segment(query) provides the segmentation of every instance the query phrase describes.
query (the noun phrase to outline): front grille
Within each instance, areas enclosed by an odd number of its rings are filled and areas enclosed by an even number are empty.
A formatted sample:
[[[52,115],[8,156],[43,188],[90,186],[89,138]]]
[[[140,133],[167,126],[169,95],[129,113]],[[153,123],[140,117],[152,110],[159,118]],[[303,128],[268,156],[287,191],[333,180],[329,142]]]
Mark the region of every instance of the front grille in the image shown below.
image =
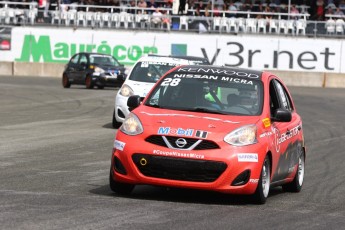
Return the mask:
[[[175,143],[177,139],[181,138],[181,137],[171,136],[164,136],[173,148],[180,149],[187,149],[189,148],[199,140],[201,140],[201,142],[191,150],[204,150],[215,149],[219,149],[219,147],[215,142],[207,140],[201,139],[189,138],[185,138],[183,137],[187,142],[187,143],[183,148],[179,148]],[[144,140],[146,141],[153,144],[165,147],[168,147],[163,138],[163,136],[155,135],[153,135],[148,137]]]
[[[119,81],[115,78],[107,78],[105,81],[106,84],[115,83],[116,83]]]
[[[132,156],[133,161],[141,173],[146,176],[151,177],[166,179],[185,181],[200,182],[212,182],[216,180],[227,168],[227,164],[223,162],[215,161],[204,160],[184,159],[172,157],[167,157],[144,154],[137,153]]]
[[[167,147],[162,137],[163,136],[153,135],[148,137],[144,140],[147,142],[157,145]]]
[[[215,149],[219,149],[219,147],[215,142],[211,141],[204,141],[204,140],[193,149],[195,150],[204,150]]]

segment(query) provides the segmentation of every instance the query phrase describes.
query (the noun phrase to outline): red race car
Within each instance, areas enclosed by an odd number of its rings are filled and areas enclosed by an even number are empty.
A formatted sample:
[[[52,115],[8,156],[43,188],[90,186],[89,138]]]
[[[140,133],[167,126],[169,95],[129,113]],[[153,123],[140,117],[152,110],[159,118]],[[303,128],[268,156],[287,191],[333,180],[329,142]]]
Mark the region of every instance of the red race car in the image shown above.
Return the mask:
[[[290,94],[287,88],[280,79],[271,73],[242,69],[211,66],[180,66],[171,70],[158,81],[145,99],[135,95],[130,97],[127,104],[131,112],[122,125],[116,135],[111,161],[110,178],[110,188],[115,192],[121,194],[129,194],[136,185],[140,184],[208,190],[234,194],[251,194],[256,203],[265,203],[271,186],[282,186],[284,191],[297,192],[301,190],[304,178],[306,152],[301,119],[297,112]]]

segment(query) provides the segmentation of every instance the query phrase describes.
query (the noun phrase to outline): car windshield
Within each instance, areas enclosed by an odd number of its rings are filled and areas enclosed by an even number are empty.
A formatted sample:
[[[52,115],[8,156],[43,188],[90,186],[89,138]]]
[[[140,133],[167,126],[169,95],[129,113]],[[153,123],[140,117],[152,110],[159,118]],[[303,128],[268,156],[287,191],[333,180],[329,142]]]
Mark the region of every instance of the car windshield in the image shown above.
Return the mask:
[[[90,55],[90,63],[94,64],[95,65],[103,65],[116,66],[120,66],[120,64],[116,59],[111,56],[105,55]]]
[[[175,63],[171,63],[155,61],[145,61],[141,62],[138,62],[134,67],[129,77],[130,80],[144,82],[149,82],[154,83],[158,81],[166,72],[180,64]]]
[[[263,94],[263,89],[262,82],[259,80],[241,78],[225,77],[206,75],[200,75],[198,76],[190,74],[190,76],[194,76],[196,78],[187,78],[183,77],[179,74],[174,73],[170,73],[156,86],[146,100],[145,105],[153,107],[166,109],[220,114],[245,115],[253,116],[262,114]]]

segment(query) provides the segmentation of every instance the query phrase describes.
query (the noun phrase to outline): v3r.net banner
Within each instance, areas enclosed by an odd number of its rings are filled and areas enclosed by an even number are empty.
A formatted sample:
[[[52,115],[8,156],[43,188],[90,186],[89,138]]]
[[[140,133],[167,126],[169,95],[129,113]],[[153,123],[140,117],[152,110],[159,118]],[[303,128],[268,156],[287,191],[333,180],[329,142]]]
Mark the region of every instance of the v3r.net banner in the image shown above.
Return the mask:
[[[212,64],[261,70],[309,71],[318,72],[324,72],[345,73],[345,62],[343,56],[345,49],[342,40],[334,39],[320,39],[292,37],[242,35],[197,34],[191,33],[174,33],[140,32],[136,31],[69,29],[55,28],[20,28],[16,27],[12,29],[11,50],[0,50],[0,61],[66,63],[77,52],[94,52],[111,54],[123,64],[129,66],[133,64],[143,55],[148,54],[171,55],[189,55],[207,57]]]

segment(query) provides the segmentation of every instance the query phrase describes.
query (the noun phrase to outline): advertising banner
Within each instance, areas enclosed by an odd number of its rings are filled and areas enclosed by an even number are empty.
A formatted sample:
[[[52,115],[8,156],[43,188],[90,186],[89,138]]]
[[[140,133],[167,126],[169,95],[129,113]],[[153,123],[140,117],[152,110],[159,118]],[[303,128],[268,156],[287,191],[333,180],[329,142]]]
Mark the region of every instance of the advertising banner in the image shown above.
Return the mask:
[[[188,55],[206,57],[212,64],[216,65],[263,70],[303,71],[324,72],[344,73],[345,60],[342,56],[344,52],[343,40],[335,39],[319,39],[299,37],[268,36],[248,35],[176,33],[109,30],[95,30],[64,28],[12,28],[11,51],[0,50],[0,61],[66,63],[76,52],[94,52],[111,54],[123,64],[130,66],[143,55],[148,54],[171,55]]]
[[[0,51],[7,51],[11,50],[11,33],[12,29],[11,28],[1,27],[0,28]]]

